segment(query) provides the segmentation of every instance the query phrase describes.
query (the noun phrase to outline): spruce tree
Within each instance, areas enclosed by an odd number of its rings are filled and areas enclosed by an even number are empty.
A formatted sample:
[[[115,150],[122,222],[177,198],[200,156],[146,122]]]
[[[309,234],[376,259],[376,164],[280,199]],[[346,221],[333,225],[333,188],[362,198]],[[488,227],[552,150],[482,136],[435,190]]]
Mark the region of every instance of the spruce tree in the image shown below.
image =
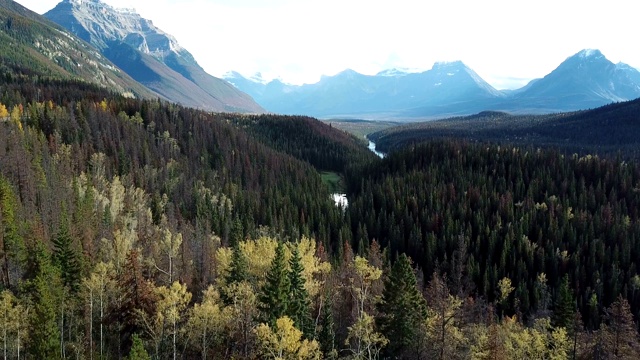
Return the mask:
[[[132,336],[132,346],[128,356],[127,356],[126,360],[151,360],[150,356],[144,347],[143,343],[137,333]]]
[[[560,283],[554,307],[553,318],[553,325],[556,327],[564,327],[569,334],[573,334],[573,327],[575,315],[575,301],[571,290],[569,287],[569,280],[568,275],[565,275]]]
[[[313,338],[314,332],[313,322],[310,315],[310,301],[308,293],[305,287],[305,280],[303,274],[304,269],[302,265],[298,249],[294,247],[290,261],[289,281],[290,287],[290,301],[287,310],[288,315],[294,322],[295,327],[302,331],[307,340]]]
[[[333,358],[337,356],[337,353],[335,349],[335,336],[334,323],[331,299],[327,295],[325,298],[325,303],[322,309],[320,319],[320,330],[318,334],[318,341],[322,352],[325,358]]]
[[[54,265],[58,267],[64,286],[68,288],[72,293],[76,293],[78,291],[80,282],[81,272],[80,260],[76,252],[73,248],[73,241],[69,231],[68,219],[64,211],[56,236],[53,240],[54,249],[53,258]]]
[[[276,320],[286,315],[289,303],[289,293],[290,287],[288,273],[285,262],[284,245],[280,242],[277,246],[274,259],[272,261],[271,266],[266,276],[266,281],[258,298],[259,302],[258,308],[260,312],[260,321],[268,324],[273,327],[276,323]]]
[[[48,255],[43,244],[38,242],[33,252],[30,266],[34,274],[34,278],[28,281],[27,286],[30,292],[33,310],[30,314],[29,323],[31,331],[28,350],[34,359],[56,359],[61,357],[60,344],[60,334],[57,316],[57,306],[60,301],[60,278],[56,268],[51,265]]]
[[[388,351],[392,354],[399,356],[405,353],[415,341],[418,329],[425,320],[427,315],[426,301],[417,287],[417,281],[411,265],[411,260],[403,253],[393,266],[390,274],[385,281],[382,299],[378,306],[380,313],[378,321],[382,334],[389,340]]]
[[[242,252],[238,243],[233,248],[232,252],[232,256],[229,273],[227,275],[225,279],[227,285],[240,282],[249,280],[248,267],[247,259]]]

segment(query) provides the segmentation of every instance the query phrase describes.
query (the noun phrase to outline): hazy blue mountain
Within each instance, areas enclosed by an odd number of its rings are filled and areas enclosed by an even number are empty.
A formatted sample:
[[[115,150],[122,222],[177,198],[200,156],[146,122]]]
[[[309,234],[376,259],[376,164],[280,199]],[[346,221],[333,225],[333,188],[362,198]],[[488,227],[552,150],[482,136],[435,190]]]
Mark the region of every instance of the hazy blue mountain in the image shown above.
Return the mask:
[[[379,117],[390,116],[413,111],[427,113],[433,109],[454,108],[464,104],[465,108],[481,109],[483,103],[496,101],[506,97],[483,80],[470,68],[458,61],[449,63],[436,63],[431,70],[420,73],[409,73],[401,70],[393,69],[373,75],[364,75],[349,69],[332,76],[324,76],[316,84],[289,85],[277,80],[268,83],[258,82],[245,77],[235,71],[226,75],[225,79],[254,97],[259,104],[269,111],[286,114],[303,114],[321,117],[356,117],[360,116]]]
[[[505,91],[498,91],[462,62],[436,63],[431,70],[415,73],[395,69],[385,70],[373,76],[360,74],[352,70],[346,70],[334,76],[324,76],[317,84],[287,85],[278,80],[268,83],[247,78],[235,72],[228,74],[225,78],[252,96],[268,111],[287,114],[304,114],[321,117],[413,118],[431,118],[458,115],[467,115],[489,110],[537,114],[593,108],[613,102],[630,100],[640,97],[640,71],[622,63],[614,64],[608,60],[597,50],[584,50],[570,57],[551,73],[543,78],[534,80],[520,89]]]
[[[175,38],[156,27],[151,20],[144,19],[132,9],[116,9],[98,0],[64,0],[44,16],[59,24],[96,47],[108,58],[139,82],[170,100],[186,105],[214,111],[263,112],[263,110],[252,98],[227,82],[206,73],[189,52],[178,44]]]
[[[640,72],[624,63],[615,64],[610,61],[598,50],[584,50],[568,58],[553,71],[542,79],[537,79],[529,84],[520,92],[514,95],[513,104],[517,106],[521,104],[542,110],[561,111],[595,108],[609,103],[630,100],[640,97]]]

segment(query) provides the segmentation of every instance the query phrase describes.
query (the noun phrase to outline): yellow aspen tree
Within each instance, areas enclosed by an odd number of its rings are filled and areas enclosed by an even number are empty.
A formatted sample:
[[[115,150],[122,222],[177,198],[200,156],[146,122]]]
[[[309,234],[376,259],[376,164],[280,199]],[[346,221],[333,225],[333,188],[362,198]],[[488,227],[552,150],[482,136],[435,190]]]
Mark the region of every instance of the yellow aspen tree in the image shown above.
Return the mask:
[[[0,120],[4,119],[9,117],[9,113],[5,105],[1,103],[0,104]]]
[[[175,259],[179,254],[183,239],[181,233],[174,234],[168,229],[164,229],[162,232],[162,237],[159,244],[161,254],[166,256],[167,262],[167,266],[166,270],[159,267],[154,260],[154,265],[157,270],[164,274],[168,277],[169,284],[173,284],[174,270],[174,265]]]
[[[166,322],[170,324],[169,332],[172,339],[172,359],[176,360],[177,356],[177,336],[179,331],[178,324],[183,318],[184,313],[192,297],[191,293],[187,291],[187,286],[177,281],[172,283],[170,287],[159,287],[157,291],[160,299],[157,305],[156,324],[156,328],[163,328]],[[164,334],[164,328],[160,331]]]
[[[256,291],[248,281],[243,281],[235,284],[230,284],[225,291],[230,300],[229,307],[232,311],[233,320],[231,330],[231,336],[240,352],[243,358],[250,358],[255,333],[253,331],[255,323],[255,319],[258,313],[257,306],[257,298]]]
[[[11,122],[19,129],[21,133],[24,131],[23,129],[21,120],[22,116],[22,108],[23,107],[15,105],[17,106],[14,106],[11,112],[10,119],[11,117]]]
[[[310,341],[302,338],[302,332],[294,326],[293,321],[289,317],[285,316],[276,320],[276,323],[273,329],[267,324],[262,323],[255,330],[258,340],[260,352],[264,358],[268,359],[287,360],[310,360],[322,358],[318,343],[314,340]]]
[[[212,345],[221,341],[225,329],[234,321],[233,312],[231,307],[224,307],[221,300],[219,292],[213,286],[209,286],[203,293],[203,298],[201,302],[196,304],[189,310],[187,326],[184,329],[187,334],[187,342],[195,348],[199,348],[203,360],[207,360],[207,355]]]
[[[376,331],[373,317],[366,312],[366,307],[371,304],[375,304],[375,299],[370,298],[370,291],[374,282],[379,281],[382,274],[382,270],[369,264],[368,260],[360,256],[356,256],[352,264],[353,270],[353,276],[349,280],[352,295],[356,303],[356,309],[357,315],[355,324],[348,328],[348,336],[345,343],[350,346],[350,349],[356,359],[375,359],[379,357],[380,350],[389,342],[383,335]]]

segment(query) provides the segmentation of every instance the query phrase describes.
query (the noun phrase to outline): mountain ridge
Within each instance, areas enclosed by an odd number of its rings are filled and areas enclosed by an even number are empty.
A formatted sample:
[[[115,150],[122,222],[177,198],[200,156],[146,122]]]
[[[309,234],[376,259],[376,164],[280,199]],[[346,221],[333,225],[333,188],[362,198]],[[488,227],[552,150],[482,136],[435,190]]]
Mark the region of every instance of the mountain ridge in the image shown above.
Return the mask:
[[[0,0],[0,49],[0,64],[4,72],[19,76],[26,74],[30,76],[37,75],[41,77],[65,80],[82,80],[108,89],[113,92],[132,97],[157,98],[162,96],[143,86],[117,67],[90,45],[58,25],[42,16],[11,0]]]
[[[461,61],[436,62],[430,70],[419,72],[398,71],[394,69],[384,70],[374,75],[364,75],[351,70],[346,70],[333,76],[324,76],[316,84],[290,85],[278,80],[265,84],[255,82],[236,72],[227,73],[226,79],[251,95],[269,111],[284,113],[300,113],[327,118],[331,117],[412,118],[436,118],[446,116],[470,115],[485,110],[505,111],[515,113],[535,113],[539,114],[595,108],[613,102],[632,100],[640,96],[640,71],[624,63],[613,64],[599,50],[586,49],[566,58],[556,69],[544,77],[535,79],[519,89],[509,90],[497,90]],[[353,104],[350,108],[340,105],[344,101],[345,91]],[[304,104],[303,99],[313,99],[314,104]],[[351,83],[345,83],[345,79],[351,79]],[[327,84],[331,84],[333,90],[327,88]],[[334,96],[333,103],[328,97]]]
[[[99,0],[63,0],[44,15],[96,47],[105,55],[139,82],[170,100],[186,105],[207,110],[220,111],[260,113],[265,111],[251,97],[222,79],[211,76],[199,65],[191,53],[181,46],[173,36],[156,27],[152,21],[144,18],[132,9],[117,9]],[[140,53],[135,55],[131,50]]]

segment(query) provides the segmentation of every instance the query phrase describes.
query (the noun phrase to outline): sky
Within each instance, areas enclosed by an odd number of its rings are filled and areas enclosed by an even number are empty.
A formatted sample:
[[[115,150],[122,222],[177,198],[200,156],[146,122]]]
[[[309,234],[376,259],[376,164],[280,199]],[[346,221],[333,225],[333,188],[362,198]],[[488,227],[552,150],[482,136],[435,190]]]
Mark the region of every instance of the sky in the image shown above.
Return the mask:
[[[433,0],[111,0],[102,1],[118,8],[132,8],[164,31],[175,36],[180,44],[190,52],[205,70],[216,77],[234,69],[247,77],[260,72],[266,81],[277,77],[290,84],[315,83],[324,75],[333,75],[348,68],[371,75],[388,68],[403,68],[419,71],[430,70],[435,62],[461,60],[497,89],[519,88],[532,79],[545,76],[567,58],[583,49],[599,49],[613,63],[623,62],[640,69],[640,48],[637,44],[637,4],[634,0]],[[41,14],[54,7],[60,0],[16,0],[22,5]]]

